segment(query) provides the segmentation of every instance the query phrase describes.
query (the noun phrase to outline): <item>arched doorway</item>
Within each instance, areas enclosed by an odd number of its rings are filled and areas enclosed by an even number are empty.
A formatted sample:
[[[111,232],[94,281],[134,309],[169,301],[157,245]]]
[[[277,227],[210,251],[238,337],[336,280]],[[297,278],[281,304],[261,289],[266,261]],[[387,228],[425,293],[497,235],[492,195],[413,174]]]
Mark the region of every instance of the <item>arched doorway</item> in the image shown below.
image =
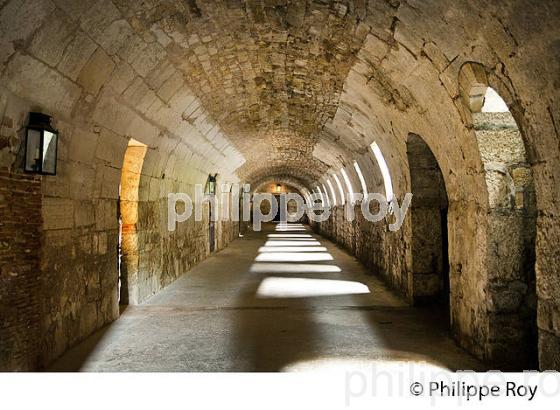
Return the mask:
[[[217,186],[217,174],[209,175],[206,184],[205,189],[205,193],[208,197],[208,230],[209,250],[210,254],[216,250],[216,228],[217,212],[216,208],[217,204],[216,198]]]
[[[407,141],[407,153],[413,199],[411,203],[412,255],[412,296],[414,304],[418,305],[437,304],[442,306],[449,322],[449,274],[447,224],[447,216],[448,200],[444,180],[439,166],[431,150],[421,137],[415,134],[409,134]]]
[[[272,179],[262,183],[256,184],[255,193],[265,193],[273,196],[277,206],[275,214],[271,216],[271,203],[267,200],[260,202],[260,212],[264,215],[270,215],[270,221],[274,223],[286,223],[288,218],[293,215],[297,214],[298,206],[297,202],[292,198],[288,200],[284,195],[293,194],[297,194],[305,199],[304,188],[300,186],[292,185],[292,181],[286,182],[281,178],[277,179]],[[308,222],[307,217],[305,213],[295,222],[306,223]]]
[[[488,319],[488,339],[486,355],[488,359],[500,366],[520,369],[535,368],[538,362],[537,354],[538,340],[536,320],[537,303],[535,277],[535,244],[537,211],[536,196],[531,166],[521,130],[515,118],[516,104],[505,85],[493,76],[489,76],[481,64],[469,63],[462,67],[459,79],[463,99],[474,130],[483,168],[488,198],[487,221],[487,264],[488,274],[486,287]]]
[[[118,206],[119,229],[118,254],[119,288],[119,305],[138,304],[139,255],[137,227],[139,216],[138,206],[139,202],[139,187],[143,163],[147,150],[147,146],[131,138],[125,153],[121,174],[120,191]]]

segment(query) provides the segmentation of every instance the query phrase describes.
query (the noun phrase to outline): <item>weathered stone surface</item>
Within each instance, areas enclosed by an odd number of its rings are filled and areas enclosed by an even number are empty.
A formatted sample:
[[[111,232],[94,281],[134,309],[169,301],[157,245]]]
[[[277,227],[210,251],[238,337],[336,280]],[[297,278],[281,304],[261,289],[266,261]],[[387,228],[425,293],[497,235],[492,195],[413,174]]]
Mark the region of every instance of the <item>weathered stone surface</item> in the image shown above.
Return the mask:
[[[66,76],[75,81],[81,71],[97,48],[97,46],[86,33],[79,31],[70,44],[66,48],[63,56],[58,66],[58,70]]]
[[[98,48],[91,57],[87,63],[82,69],[77,79],[77,83],[83,87],[85,91],[95,95],[99,92],[100,88],[106,83],[114,69],[115,65],[106,53],[102,49]]]
[[[74,212],[73,203],[71,200],[55,198],[44,198],[42,209],[43,214],[44,228],[45,230],[56,229],[67,229],[73,227],[73,218]]]
[[[76,103],[80,95],[80,88],[56,71],[51,69],[42,63],[26,55],[17,54],[10,61],[3,76],[6,85],[12,91],[21,97],[33,100],[35,103],[40,105],[50,112],[55,112],[69,114]]]
[[[57,10],[53,14],[48,17],[48,20],[60,22],[57,24],[44,24],[34,36],[29,48],[29,52],[52,67],[56,67],[62,58],[64,51],[72,39],[75,28],[71,23],[69,23],[61,12]]]
[[[20,175],[22,132],[28,111],[39,110],[53,115],[61,134],[57,177],[42,178],[44,223],[40,267],[49,291],[40,303],[46,314],[39,319],[44,336],[39,361],[45,363],[118,315],[116,257],[118,230],[117,207],[120,172],[129,137],[148,145],[137,194],[140,202],[138,300],[148,297],[208,254],[206,223],[184,225],[172,235],[165,230],[165,196],[170,190],[194,191],[193,184],[205,182],[208,174],[218,173],[223,181],[255,182],[288,176],[309,190],[324,183],[324,177],[359,162],[370,192],[384,192],[382,176],[368,146],[375,141],[385,156],[398,199],[412,188],[406,141],[410,133],[421,135],[437,160],[447,190],[451,314],[452,330],[460,344],[484,359],[502,355],[505,345],[498,334],[515,335],[519,318],[535,298],[529,282],[537,280],[541,336],[540,367],[558,368],[557,349],[560,332],[555,326],[560,290],[559,269],[560,155],[557,75],[560,69],[557,47],[559,3],[553,0],[511,2],[472,1],[266,2],[197,1],[195,8],[188,2],[167,1],[101,0],[93,2],[5,0],[0,5],[0,110],[13,126],[0,126],[0,168]],[[396,233],[359,219],[349,224],[339,210],[318,229],[345,246],[412,301],[414,292],[415,245],[413,217]],[[510,107],[514,117],[470,113],[487,85],[495,89]],[[235,226],[227,222],[219,225],[219,247],[235,237]],[[419,180],[429,201],[437,193],[427,176]],[[520,290],[512,285],[520,280],[529,288],[519,303]],[[428,246],[436,238],[418,227]],[[438,265],[441,255],[426,257],[427,265]],[[56,204],[72,210],[66,220]],[[350,172],[353,185],[360,186],[356,174]]]
[[[15,51],[17,46],[29,40],[29,36],[38,29],[53,10],[54,6],[51,1],[33,0],[22,2],[12,1],[2,7],[0,18],[0,66],[4,64]]]
[[[40,305],[41,279],[38,273],[40,268],[41,214],[41,204],[40,179],[34,176],[0,171],[0,318],[0,341],[0,369],[4,371],[11,370],[26,370],[36,368],[39,364],[41,324],[43,312]]]

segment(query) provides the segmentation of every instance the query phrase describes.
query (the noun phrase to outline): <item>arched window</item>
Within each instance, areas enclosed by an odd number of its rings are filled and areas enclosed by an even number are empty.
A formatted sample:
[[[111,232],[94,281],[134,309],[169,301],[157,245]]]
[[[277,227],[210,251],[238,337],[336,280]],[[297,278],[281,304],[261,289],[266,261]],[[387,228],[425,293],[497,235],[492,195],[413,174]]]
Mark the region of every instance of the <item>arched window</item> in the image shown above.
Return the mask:
[[[321,189],[318,185],[316,188],[318,193],[320,194],[322,199],[323,205],[324,206],[329,206],[329,200],[327,195],[321,191]]]
[[[334,188],[331,181],[327,177],[327,180],[326,180],[330,190],[332,197],[332,204],[333,206],[337,206],[336,195]]]
[[[345,206],[346,200],[344,190],[338,175],[334,174],[333,175],[334,178],[339,191],[341,201],[341,205]]]
[[[328,196],[328,191],[325,185],[326,184],[322,184],[323,192],[326,199],[326,202],[329,207],[331,206],[330,199],[329,194]]]
[[[381,151],[376,142],[373,142],[370,146],[373,152],[375,158],[379,167],[383,178],[385,190],[385,195],[388,202],[392,201],[394,197],[393,191],[393,187],[391,178],[388,166]]]
[[[348,196],[351,205],[355,204],[354,203],[354,191],[350,180],[344,168],[341,168],[341,172],[347,188]]]
[[[354,167],[359,178],[362,190],[362,192],[364,196],[368,195],[368,192],[366,182],[360,167],[356,160],[355,162],[354,160]]]

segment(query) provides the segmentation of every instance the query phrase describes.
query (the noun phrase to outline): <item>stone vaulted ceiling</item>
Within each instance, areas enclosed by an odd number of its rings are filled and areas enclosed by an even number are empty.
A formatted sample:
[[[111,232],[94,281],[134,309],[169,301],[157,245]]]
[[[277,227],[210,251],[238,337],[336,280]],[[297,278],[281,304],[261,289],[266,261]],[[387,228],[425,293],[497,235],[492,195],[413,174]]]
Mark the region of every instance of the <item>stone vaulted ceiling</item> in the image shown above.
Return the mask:
[[[121,0],[118,3],[132,27],[140,27],[155,34],[159,42],[170,50],[172,61],[225,133],[246,158],[246,162],[238,171],[240,178],[249,181],[276,174],[298,175],[308,181],[318,179],[329,166],[312,155],[323,125],[334,117],[344,82],[368,31],[356,13],[356,7],[337,2],[273,1],[190,1],[163,0],[133,1]]]

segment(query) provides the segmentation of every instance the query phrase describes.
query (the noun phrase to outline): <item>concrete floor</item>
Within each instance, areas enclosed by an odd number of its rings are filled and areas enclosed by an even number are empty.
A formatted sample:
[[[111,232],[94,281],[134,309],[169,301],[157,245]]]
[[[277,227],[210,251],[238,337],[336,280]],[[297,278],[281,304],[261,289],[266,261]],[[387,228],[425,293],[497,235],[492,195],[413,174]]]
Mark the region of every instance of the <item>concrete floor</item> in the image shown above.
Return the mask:
[[[389,290],[379,279],[367,274],[367,270],[354,258],[324,238],[295,227],[283,232],[271,223],[260,233],[252,232],[233,242],[229,247],[204,261],[142,305],[128,307],[118,320],[64,355],[48,371],[294,371],[368,368],[379,365],[407,366],[412,363],[453,370],[462,369],[484,370],[480,363],[455,345],[444,326],[444,315],[437,311],[409,307]],[[276,235],[297,235],[292,237]]]

